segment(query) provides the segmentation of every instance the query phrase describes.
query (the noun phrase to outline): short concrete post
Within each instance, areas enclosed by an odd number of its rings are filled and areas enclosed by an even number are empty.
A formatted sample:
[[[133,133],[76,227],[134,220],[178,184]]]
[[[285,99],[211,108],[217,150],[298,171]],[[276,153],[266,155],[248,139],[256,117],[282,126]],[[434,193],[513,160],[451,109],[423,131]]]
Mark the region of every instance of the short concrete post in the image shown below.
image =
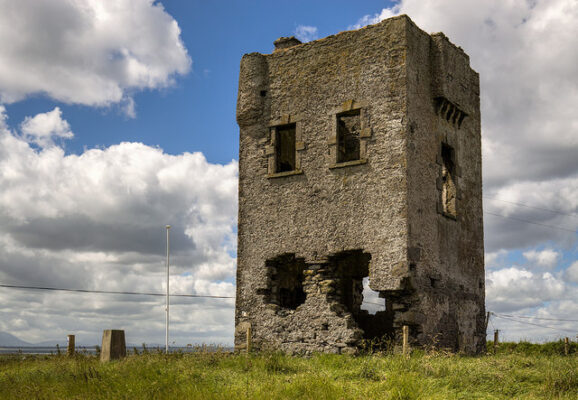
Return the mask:
[[[247,327],[246,334],[246,343],[247,353],[250,353],[252,349],[252,331],[250,323]]]
[[[409,345],[409,327],[405,324],[402,328],[403,339],[402,344],[402,351],[403,355],[409,355],[410,350]]]
[[[494,354],[496,354],[497,346],[498,348],[499,338],[499,330],[495,330],[494,332],[494,336],[493,349]]]
[[[67,351],[67,355],[70,357],[74,356],[75,352],[75,335],[67,335],[68,341]]]
[[[568,355],[569,353],[569,338],[567,337],[565,337],[564,342],[564,351],[565,355]]]
[[[126,355],[126,350],[125,337],[124,330],[103,330],[102,346],[100,360],[103,362],[124,358]]]

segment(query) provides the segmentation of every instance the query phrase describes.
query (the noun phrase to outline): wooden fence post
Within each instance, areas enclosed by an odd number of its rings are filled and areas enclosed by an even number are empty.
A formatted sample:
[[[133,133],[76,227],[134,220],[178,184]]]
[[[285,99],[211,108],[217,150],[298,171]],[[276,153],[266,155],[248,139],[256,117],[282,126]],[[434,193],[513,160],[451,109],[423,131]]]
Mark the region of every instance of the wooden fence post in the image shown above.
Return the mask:
[[[564,342],[564,351],[565,355],[568,355],[569,353],[569,338],[567,337],[565,337]]]
[[[75,335],[68,335],[67,338],[68,338],[67,355],[70,357],[74,356],[75,352]]]
[[[494,336],[493,351],[495,355],[496,353],[497,348],[499,341],[499,330],[495,329],[497,330],[494,330]]]
[[[403,339],[402,344],[402,351],[403,355],[409,355],[409,350],[410,352],[408,340],[409,334],[409,327],[406,325],[405,324],[402,328]]]

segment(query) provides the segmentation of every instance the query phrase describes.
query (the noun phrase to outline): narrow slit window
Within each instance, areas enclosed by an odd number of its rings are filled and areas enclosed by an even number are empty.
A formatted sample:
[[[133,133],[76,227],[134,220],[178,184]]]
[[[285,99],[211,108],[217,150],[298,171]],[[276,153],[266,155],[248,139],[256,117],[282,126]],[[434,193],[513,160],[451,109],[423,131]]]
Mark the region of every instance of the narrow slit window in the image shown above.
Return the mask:
[[[441,196],[443,211],[445,214],[456,217],[456,186],[455,182],[456,178],[455,172],[454,149],[446,144],[442,144],[442,176],[441,174],[442,182],[442,192]]]
[[[296,170],[296,124],[290,124],[277,127],[276,130],[276,168],[275,172],[287,172]]]
[[[339,114],[337,116],[337,142],[338,146],[337,162],[340,163],[351,161],[360,160],[360,139],[361,125],[360,110],[353,110],[348,112]]]

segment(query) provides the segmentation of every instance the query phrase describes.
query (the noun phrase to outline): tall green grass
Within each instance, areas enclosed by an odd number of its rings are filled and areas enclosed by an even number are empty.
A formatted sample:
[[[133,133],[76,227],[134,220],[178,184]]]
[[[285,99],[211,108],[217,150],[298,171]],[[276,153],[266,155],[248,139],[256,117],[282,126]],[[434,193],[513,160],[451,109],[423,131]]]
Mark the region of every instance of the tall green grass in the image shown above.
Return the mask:
[[[130,355],[122,361],[102,363],[94,356],[80,354],[70,359],[63,355],[41,356],[16,355],[0,357],[0,399],[268,399],[553,399],[578,399],[578,369],[576,353],[566,356],[556,353],[549,353],[530,346],[500,344],[498,354],[475,357],[469,357],[439,352],[415,351],[411,357],[387,354],[378,354],[358,356],[332,355],[317,355],[310,357],[293,357],[278,353],[267,353],[246,355],[212,351],[169,355],[153,352]]]

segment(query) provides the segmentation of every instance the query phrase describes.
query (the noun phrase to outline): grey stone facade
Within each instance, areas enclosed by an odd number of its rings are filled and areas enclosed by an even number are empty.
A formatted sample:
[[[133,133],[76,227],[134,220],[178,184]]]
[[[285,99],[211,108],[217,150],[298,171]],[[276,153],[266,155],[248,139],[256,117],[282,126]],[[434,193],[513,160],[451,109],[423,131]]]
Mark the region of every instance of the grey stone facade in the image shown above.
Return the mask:
[[[277,349],[292,353],[326,352],[354,353],[365,338],[383,337],[398,341],[403,324],[410,326],[410,341],[415,345],[431,345],[469,353],[481,352],[485,344],[483,239],[479,75],[469,67],[469,57],[440,33],[429,35],[418,28],[407,16],[398,16],[355,31],[349,31],[304,44],[293,38],[278,38],[273,54],[246,53],[241,62],[237,111],[240,133],[238,254],[235,346],[240,350],[246,345],[246,328],[250,326],[254,349]],[[363,306],[363,279],[369,277],[369,288],[379,293],[381,310],[373,314]]]

